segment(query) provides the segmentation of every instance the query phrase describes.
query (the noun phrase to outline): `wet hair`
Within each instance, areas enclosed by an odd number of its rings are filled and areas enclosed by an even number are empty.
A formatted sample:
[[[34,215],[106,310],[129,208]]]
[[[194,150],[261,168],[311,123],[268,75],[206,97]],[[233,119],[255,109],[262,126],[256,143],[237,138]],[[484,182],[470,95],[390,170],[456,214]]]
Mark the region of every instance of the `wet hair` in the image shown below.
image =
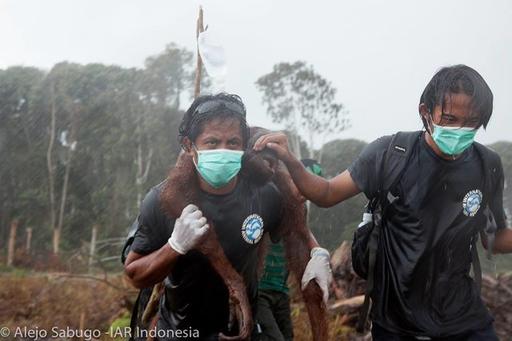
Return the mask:
[[[478,127],[482,126],[486,128],[492,114],[493,106],[493,95],[491,90],[481,75],[474,69],[465,65],[453,65],[455,66],[444,67],[439,70],[433,77],[427,85],[420,98],[420,104],[425,104],[431,114],[433,112],[436,105],[440,105],[443,113],[447,99],[452,94],[465,94],[471,98],[470,107],[470,116],[478,116],[479,120]],[[422,116],[424,127],[428,130],[426,119]]]
[[[183,147],[184,138],[188,137],[193,143],[203,131],[205,123],[209,122],[216,118],[225,119],[229,119],[234,118],[239,120],[244,149],[246,147],[249,135],[249,131],[246,120],[246,109],[241,99],[238,95],[225,93],[220,93],[213,95],[202,95],[196,98],[183,116],[179,129],[178,139],[181,146]]]

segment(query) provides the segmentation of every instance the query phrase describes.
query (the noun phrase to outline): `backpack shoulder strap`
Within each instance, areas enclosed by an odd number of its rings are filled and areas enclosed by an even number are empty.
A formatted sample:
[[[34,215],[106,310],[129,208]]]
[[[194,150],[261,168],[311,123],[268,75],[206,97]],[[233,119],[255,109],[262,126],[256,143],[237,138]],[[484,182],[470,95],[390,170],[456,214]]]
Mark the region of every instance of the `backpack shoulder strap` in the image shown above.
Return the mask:
[[[388,147],[384,161],[381,180],[382,192],[385,193],[392,189],[399,181],[409,161],[415,146],[421,137],[423,131],[415,131],[411,132],[398,132],[394,134]]]

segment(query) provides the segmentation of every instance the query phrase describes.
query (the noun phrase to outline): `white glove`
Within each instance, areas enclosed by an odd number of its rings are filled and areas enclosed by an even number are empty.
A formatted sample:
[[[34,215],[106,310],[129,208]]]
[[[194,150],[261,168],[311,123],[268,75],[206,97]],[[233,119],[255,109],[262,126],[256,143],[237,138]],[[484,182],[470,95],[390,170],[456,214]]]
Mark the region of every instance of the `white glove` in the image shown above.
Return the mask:
[[[310,281],[313,279],[317,282],[323,293],[323,300],[326,304],[328,299],[329,293],[329,286],[333,280],[332,273],[330,265],[330,257],[329,252],[325,249],[320,247],[316,247],[311,250],[310,255],[311,258],[308,263],[304,272],[301,283],[301,289],[304,290]]]
[[[194,248],[208,230],[209,226],[206,219],[202,214],[198,207],[192,204],[188,204],[183,210],[180,217],[175,222],[172,234],[168,241],[169,245],[177,252],[183,255],[187,253],[190,249]]]

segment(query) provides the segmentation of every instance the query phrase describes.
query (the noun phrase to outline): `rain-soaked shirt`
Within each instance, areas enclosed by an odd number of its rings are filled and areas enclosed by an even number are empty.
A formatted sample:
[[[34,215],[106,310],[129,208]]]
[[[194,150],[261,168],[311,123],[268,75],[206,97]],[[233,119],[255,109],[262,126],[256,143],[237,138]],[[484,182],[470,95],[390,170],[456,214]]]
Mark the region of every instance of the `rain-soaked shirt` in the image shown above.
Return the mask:
[[[474,236],[486,226],[486,219],[483,213],[485,205],[489,205],[497,224],[498,229],[505,228],[506,219],[503,207],[503,171],[501,163],[496,175],[500,177],[489,198],[484,196],[484,171],[482,162],[475,147],[471,146],[455,160],[446,160],[436,155],[428,145],[422,135],[416,144],[403,174],[396,187],[390,192],[399,198],[392,203],[384,217],[375,269],[375,288],[372,297],[373,305],[371,315],[373,322],[392,332],[408,335],[429,336],[448,336],[483,328],[493,320],[483,303],[474,281],[470,276],[471,258],[470,246]],[[375,196],[379,188],[380,169],[392,136],[385,136],[369,144],[348,169],[358,188],[369,198]]]
[[[241,177],[233,191],[224,195],[215,195],[200,191],[198,206],[205,217],[212,221],[219,241],[228,259],[236,271],[241,274],[246,285],[248,297],[252,307],[256,307],[257,285],[257,249],[263,234],[269,232],[273,240],[281,217],[281,196],[274,184],[269,183],[261,187],[256,187]],[[229,316],[229,299],[228,292],[221,278],[212,267],[206,257],[196,250],[191,250],[185,255],[179,257],[165,281],[165,293],[160,303],[158,326],[158,330],[198,330],[201,338],[227,331]],[[160,195],[164,182],[150,190],[143,201],[138,220],[138,227],[130,250],[142,254],[148,254],[159,249],[168,242],[174,228],[174,220],[169,218],[161,209]]]

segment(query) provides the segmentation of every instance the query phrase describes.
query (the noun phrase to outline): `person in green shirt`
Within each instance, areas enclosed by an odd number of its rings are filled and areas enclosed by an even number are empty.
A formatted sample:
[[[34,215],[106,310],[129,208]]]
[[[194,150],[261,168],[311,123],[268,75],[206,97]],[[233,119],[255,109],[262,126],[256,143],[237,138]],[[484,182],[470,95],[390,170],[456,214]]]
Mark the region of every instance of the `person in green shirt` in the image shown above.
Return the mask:
[[[288,341],[293,340],[293,330],[291,316],[289,290],[287,282],[289,272],[287,266],[284,246],[282,241],[270,244],[265,260],[264,270],[258,286],[257,315],[256,319],[260,329],[258,341]],[[307,169],[314,174],[322,176],[322,169],[316,160],[308,159],[303,159],[302,162]]]

